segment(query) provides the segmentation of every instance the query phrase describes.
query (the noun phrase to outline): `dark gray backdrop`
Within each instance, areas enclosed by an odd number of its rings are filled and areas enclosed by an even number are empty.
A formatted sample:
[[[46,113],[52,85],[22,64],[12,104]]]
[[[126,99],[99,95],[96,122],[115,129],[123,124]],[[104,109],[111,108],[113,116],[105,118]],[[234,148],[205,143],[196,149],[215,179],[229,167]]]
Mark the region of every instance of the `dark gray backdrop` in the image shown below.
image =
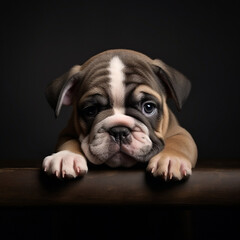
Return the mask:
[[[103,1],[77,0],[79,1],[34,1],[25,3],[21,1],[8,1],[1,11],[1,55],[2,59],[1,70],[1,145],[1,158],[12,160],[32,159],[37,162],[53,151],[58,133],[64,126],[69,114],[69,110],[65,108],[60,117],[56,120],[44,97],[44,90],[49,81],[62,74],[75,64],[81,64],[90,57],[104,50],[115,48],[127,48],[142,52],[153,58],[159,58],[185,74],[192,82],[192,92],[181,113],[177,114],[182,125],[189,130],[195,139],[199,148],[199,160],[204,161],[211,159],[219,159],[226,160],[238,158],[240,154],[239,139],[239,46],[240,38],[238,33],[240,21],[238,1],[209,1],[205,3],[193,1],[156,1],[152,0],[144,1]]]

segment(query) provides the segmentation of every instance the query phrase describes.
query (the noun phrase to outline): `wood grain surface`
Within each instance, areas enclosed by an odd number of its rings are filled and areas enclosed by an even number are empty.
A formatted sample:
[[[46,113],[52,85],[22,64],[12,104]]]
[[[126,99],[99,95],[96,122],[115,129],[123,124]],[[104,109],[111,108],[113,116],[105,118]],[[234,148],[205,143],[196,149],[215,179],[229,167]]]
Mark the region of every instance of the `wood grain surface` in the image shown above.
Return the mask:
[[[59,180],[48,176],[37,168],[2,168],[0,171],[0,206],[69,206],[92,205],[110,205],[114,206],[121,205],[147,205],[191,207],[206,206],[240,206],[240,168],[197,168],[193,171],[193,175],[187,180],[179,182],[165,182],[159,179],[155,179],[147,175],[143,169],[111,170],[113,169],[92,169],[85,177],[71,180]]]

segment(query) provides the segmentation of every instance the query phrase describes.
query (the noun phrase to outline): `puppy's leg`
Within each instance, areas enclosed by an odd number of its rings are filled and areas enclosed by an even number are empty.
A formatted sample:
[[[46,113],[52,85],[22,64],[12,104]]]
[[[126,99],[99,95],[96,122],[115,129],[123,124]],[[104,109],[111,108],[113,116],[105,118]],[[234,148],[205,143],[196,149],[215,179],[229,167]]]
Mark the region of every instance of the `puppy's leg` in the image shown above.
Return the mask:
[[[74,178],[80,176],[82,176],[86,174],[88,170],[86,159],[82,152],[80,147],[80,143],[77,138],[77,136],[74,129],[74,125],[70,122],[68,125],[60,134],[57,146],[57,152],[51,155],[46,157],[43,161],[43,168],[46,173],[56,175],[56,177],[61,178],[67,177],[70,178]]]
[[[197,148],[195,143],[193,139],[189,133],[184,129],[179,126],[175,118],[172,113],[169,129],[165,139],[165,148],[161,152],[156,155],[150,160],[148,165],[147,170],[151,172],[153,176],[161,176],[166,180],[170,180],[173,178],[180,180],[185,177],[192,174],[192,168],[195,166],[197,158]]]

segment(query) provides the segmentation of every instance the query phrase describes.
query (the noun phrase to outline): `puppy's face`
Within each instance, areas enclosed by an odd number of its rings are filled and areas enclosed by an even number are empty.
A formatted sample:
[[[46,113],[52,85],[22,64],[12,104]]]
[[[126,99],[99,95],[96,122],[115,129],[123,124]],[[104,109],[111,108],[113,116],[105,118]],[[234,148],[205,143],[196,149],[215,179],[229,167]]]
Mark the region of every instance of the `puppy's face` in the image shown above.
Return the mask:
[[[86,75],[82,76],[84,80],[77,95],[80,96],[77,102],[77,115],[79,126],[79,135],[82,149],[87,157],[92,163],[97,164],[105,163],[113,167],[120,166],[130,166],[134,164],[138,161],[142,162],[147,161],[154,155],[163,149],[163,141],[161,135],[161,122],[163,121],[165,100],[163,92],[157,83],[151,68],[145,63],[136,57],[133,56],[129,57],[116,55],[106,58],[96,59],[85,69]],[[92,74],[88,73],[92,70]]]
[[[69,75],[74,75],[71,81],[63,84],[56,109],[60,110],[61,104],[73,103],[74,107],[74,126],[80,141],[82,150],[89,161],[95,164],[101,164],[105,163],[111,167],[126,166],[128,167],[133,165],[137,162],[146,162],[163,149],[164,145],[163,139],[168,127],[168,109],[166,103],[168,89],[167,82],[160,81],[159,77],[156,72],[159,72],[159,68],[154,65],[152,60],[144,55],[135,52],[119,50],[117,51],[109,51],[96,56],[91,59],[78,69],[77,73]],[[165,71],[162,79],[167,76]]]

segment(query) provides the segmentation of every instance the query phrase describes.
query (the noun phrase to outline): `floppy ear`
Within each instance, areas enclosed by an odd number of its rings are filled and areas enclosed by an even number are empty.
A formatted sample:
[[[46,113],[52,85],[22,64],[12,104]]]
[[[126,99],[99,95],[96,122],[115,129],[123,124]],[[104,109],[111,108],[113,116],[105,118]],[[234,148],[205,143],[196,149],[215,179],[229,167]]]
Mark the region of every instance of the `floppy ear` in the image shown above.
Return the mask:
[[[55,116],[57,117],[59,115],[62,105],[71,105],[73,100],[73,95],[74,87],[80,79],[79,75],[81,67],[80,65],[75,65],[77,66],[74,66],[67,72],[58,78],[54,80],[48,85],[46,89],[45,94],[46,97],[48,102],[55,112]]]
[[[156,72],[158,76],[165,84],[167,88],[168,96],[169,97],[173,98],[178,110],[180,111],[191,90],[191,84],[189,80],[182,74],[173,68],[165,64],[165,63],[158,59],[154,60],[153,61],[153,65],[157,67],[157,71]]]

